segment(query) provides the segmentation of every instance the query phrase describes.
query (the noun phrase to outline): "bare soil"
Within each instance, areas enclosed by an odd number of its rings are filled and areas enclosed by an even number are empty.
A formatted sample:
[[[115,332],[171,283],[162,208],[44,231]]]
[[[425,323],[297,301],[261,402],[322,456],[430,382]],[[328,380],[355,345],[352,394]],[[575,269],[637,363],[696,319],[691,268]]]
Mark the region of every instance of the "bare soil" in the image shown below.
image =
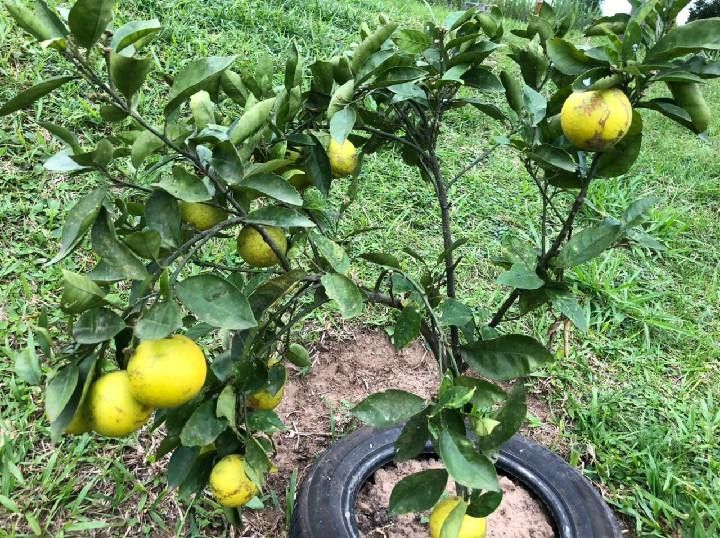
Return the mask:
[[[363,328],[351,333],[322,338],[314,351],[312,371],[307,377],[290,374],[282,404],[276,410],[289,429],[274,435],[277,453],[273,460],[279,472],[269,477],[268,488],[276,491],[283,511],[269,507],[259,512],[244,511],[245,527],[241,535],[247,537],[283,535],[285,531],[285,495],[291,473],[297,469],[299,482],[318,456],[338,438],[358,426],[348,412],[352,406],[370,394],[390,388],[398,388],[429,398],[436,386],[437,366],[431,353],[418,342],[399,352],[395,351],[383,330]],[[542,419],[547,418],[548,410],[542,403],[533,401],[531,405],[534,414]],[[385,509],[393,485],[388,485],[387,495],[377,506]],[[551,429],[543,430],[542,435],[545,441],[553,437]],[[528,534],[495,534],[494,537],[532,536]],[[427,536],[427,527],[423,525],[423,536]],[[412,536],[403,531],[396,536]],[[537,534],[538,538],[552,535]],[[377,533],[368,536],[383,536]],[[516,514],[516,507],[510,511]]]

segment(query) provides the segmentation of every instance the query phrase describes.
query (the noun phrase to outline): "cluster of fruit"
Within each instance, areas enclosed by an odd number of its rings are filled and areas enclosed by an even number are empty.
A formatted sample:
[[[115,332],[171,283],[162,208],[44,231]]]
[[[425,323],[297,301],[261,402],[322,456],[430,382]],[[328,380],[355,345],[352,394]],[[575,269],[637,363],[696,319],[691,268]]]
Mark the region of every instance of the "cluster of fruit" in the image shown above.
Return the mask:
[[[101,376],[92,384],[83,404],[71,421],[66,431],[72,435],[92,431],[107,437],[123,437],[140,429],[149,419],[155,409],[166,409],[181,406],[196,397],[205,383],[207,367],[202,349],[190,339],[179,334],[167,338],[141,341],[128,362],[126,370],[112,371]],[[257,487],[244,473],[244,458],[236,453],[222,458],[213,468],[210,479],[212,494],[222,505],[232,507],[244,505],[258,492]],[[248,397],[248,403],[251,408],[268,410],[275,409],[284,395],[284,384],[275,394],[263,389]],[[267,363],[271,368],[277,360]]]
[[[245,226],[241,230],[237,238],[237,251],[241,258],[250,266],[255,268],[272,267],[280,262],[276,253],[264,240],[257,227]],[[201,202],[180,202],[181,220],[200,231],[208,230],[226,219],[228,214],[221,207]],[[352,175],[358,167],[358,153],[351,140],[345,140],[342,144],[331,138],[327,151],[333,177],[337,178]],[[287,181],[298,191],[302,191],[314,185],[314,181],[305,170],[293,168],[288,173]],[[264,230],[281,254],[285,254],[287,250],[287,240],[282,229],[271,226],[262,226]],[[294,155],[295,160],[300,156]]]

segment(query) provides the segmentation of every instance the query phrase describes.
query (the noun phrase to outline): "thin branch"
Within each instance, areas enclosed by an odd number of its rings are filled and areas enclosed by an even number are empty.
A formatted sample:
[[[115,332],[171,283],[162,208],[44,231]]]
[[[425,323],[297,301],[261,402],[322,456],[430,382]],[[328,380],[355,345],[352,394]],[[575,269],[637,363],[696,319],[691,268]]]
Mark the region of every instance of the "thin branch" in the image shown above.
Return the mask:
[[[449,190],[453,185],[473,168],[490,156],[494,151],[503,144],[496,144],[489,148],[474,159],[452,178],[447,184]]]
[[[363,126],[358,127],[358,129],[374,134],[383,138],[403,144],[413,149],[423,158],[427,157],[425,151],[416,144],[405,138],[397,136],[375,128],[363,125]]]
[[[542,256],[537,265],[536,271],[541,272],[547,270],[549,262],[559,251],[567,235],[572,228],[575,219],[585,202],[589,185],[594,173],[594,167],[596,159],[575,200],[564,223],[562,228],[546,253]],[[516,288],[506,299],[490,321],[489,326],[495,327],[503,320],[504,316],[520,295],[520,291]]]

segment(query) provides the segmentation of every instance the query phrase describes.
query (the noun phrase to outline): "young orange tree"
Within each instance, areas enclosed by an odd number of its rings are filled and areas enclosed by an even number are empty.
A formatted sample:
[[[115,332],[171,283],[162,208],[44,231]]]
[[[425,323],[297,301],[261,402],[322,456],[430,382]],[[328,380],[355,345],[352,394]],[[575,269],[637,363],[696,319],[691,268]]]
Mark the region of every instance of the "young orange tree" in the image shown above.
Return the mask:
[[[589,321],[564,279],[565,272],[597,256],[623,238],[653,245],[638,226],[652,200],[634,202],[619,220],[609,218],[576,232],[574,225],[592,183],[628,172],[642,147],[642,109],[656,111],[700,134],[708,128],[709,113],[700,88],[705,79],[720,76],[720,65],[704,54],[720,48],[720,19],[710,19],[675,28],[673,21],[685,2],[658,0],[634,4],[632,14],[601,18],[587,30],[598,46],[577,47],[564,37],[573,20],[557,17],[547,3],[507,47],[500,10],[453,12],[447,20],[401,31],[383,16],[374,30],[362,24],[359,44],[345,53],[306,66],[297,46],[290,46],[283,73],[276,75],[269,60],[242,72],[233,71],[234,57],[209,57],[189,61],[172,80],[163,111],[145,110],[141,93],[155,66],[147,50],[160,29],[159,21],[134,21],[111,31],[113,0],[77,0],[64,19],[39,0],[32,11],[18,0],[4,2],[20,27],[58,54],[68,74],[41,81],[1,106],[2,115],[22,109],[64,84],[81,84],[106,123],[94,142],[82,141],[61,125],[38,122],[66,146],[44,164],[46,169],[71,175],[94,174],[98,184],[67,212],[56,263],[82,248],[87,272],[65,272],[60,307],[69,321],[60,342],[52,342],[46,328],[38,328],[44,353],[59,356],[59,366],[47,383],[46,406],[53,437],[90,430],[108,437],[128,435],[153,419],[152,427],[166,426],[158,457],[171,452],[167,481],[184,495],[199,493],[207,484],[230,518],[264,487],[273,452],[272,433],[284,428],[275,411],[287,378],[283,360],[307,368],[309,353],[292,339],[294,326],[327,302],[334,303],[344,318],[359,316],[368,300],[398,311],[391,336],[399,349],[422,335],[439,363],[439,388],[431,401],[395,389],[372,395],[352,409],[357,418],[378,428],[407,421],[397,444],[396,461],[414,458],[431,439],[446,468],[411,475],[397,484],[389,505],[394,514],[433,508],[451,476],[457,484],[457,497],[439,505],[430,521],[433,536],[457,536],[464,524],[482,536],[485,516],[499,505],[501,494],[493,462],[501,445],[518,430],[526,414],[524,377],[553,357],[533,336],[500,331],[501,323],[547,307],[585,331]],[[486,160],[502,145],[514,149],[538,189],[540,237],[533,243],[508,235],[496,262],[504,269],[497,282],[511,291],[490,319],[481,319],[478,307],[458,297],[456,272],[465,239],[454,237],[451,214],[453,192],[470,169]],[[418,169],[418,188],[435,191],[443,250],[427,258],[406,247],[403,254],[367,251],[359,234],[341,235],[339,225],[358,192],[362,156],[393,145],[408,165]],[[448,170],[437,153],[447,112],[469,106],[508,129],[461,170]],[[484,60],[504,49],[519,69],[496,73]],[[203,253],[213,246],[237,249],[232,265],[217,264]],[[351,268],[362,262],[378,268],[374,282],[360,283]],[[670,88],[665,97],[648,98],[648,90],[658,82]],[[19,364],[31,379],[39,377],[37,364]],[[509,391],[499,382],[517,380]]]

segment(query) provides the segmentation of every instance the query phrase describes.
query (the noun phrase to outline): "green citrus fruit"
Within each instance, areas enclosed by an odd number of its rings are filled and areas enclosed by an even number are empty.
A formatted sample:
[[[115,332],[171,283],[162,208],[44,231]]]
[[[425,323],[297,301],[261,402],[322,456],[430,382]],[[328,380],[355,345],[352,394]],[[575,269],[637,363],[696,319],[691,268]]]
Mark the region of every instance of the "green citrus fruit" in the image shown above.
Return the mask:
[[[202,349],[192,340],[182,335],[175,335],[170,337],[156,340],[145,340],[139,344],[127,365],[127,369],[132,396],[143,404],[156,408],[167,408],[179,406],[195,397],[199,393],[205,382],[207,370],[206,362]]]
[[[138,430],[146,423],[152,413],[152,408],[137,401],[131,394],[129,377],[125,369],[105,374],[92,384],[88,396],[88,406],[90,421],[93,430],[99,434],[108,437],[122,437]]]
[[[332,176],[336,178],[352,175],[356,171],[358,164],[358,154],[354,145],[348,139],[341,144],[331,139],[327,152],[330,162]]]
[[[275,253],[255,228],[246,225],[240,232],[237,239],[237,249],[238,253],[245,262],[252,267],[269,267],[278,264],[280,261]],[[287,242],[284,231],[280,228],[269,226],[262,226],[269,237],[275,244],[283,255],[287,250]]]
[[[242,456],[236,454],[232,454],[221,459],[212,469],[209,480],[210,486],[213,496],[220,505],[227,507],[239,507],[244,505],[258,493],[258,488],[247,476],[245,472],[245,462]]]
[[[203,231],[211,228],[227,218],[227,213],[220,208],[203,203],[195,202],[180,202],[181,217],[182,221],[189,224],[198,230]]]
[[[702,93],[701,86],[697,83],[691,83],[669,82],[667,84],[676,102],[687,112],[691,119],[693,125],[699,134],[708,130],[711,113]]]
[[[309,175],[304,172],[300,171],[289,177],[288,182],[299,191],[302,191],[309,187],[315,185]]]
[[[567,139],[577,148],[588,151],[599,152],[607,150],[619,141],[627,134],[632,122],[632,107],[627,97],[620,89],[613,89],[581,92],[572,93],[566,100],[561,111],[561,124],[562,130]]]
[[[448,516],[459,502],[457,497],[441,500],[431,512],[429,523],[432,538],[440,538],[443,525]],[[485,538],[486,534],[486,518],[476,518],[465,514],[463,520],[458,538]]]

